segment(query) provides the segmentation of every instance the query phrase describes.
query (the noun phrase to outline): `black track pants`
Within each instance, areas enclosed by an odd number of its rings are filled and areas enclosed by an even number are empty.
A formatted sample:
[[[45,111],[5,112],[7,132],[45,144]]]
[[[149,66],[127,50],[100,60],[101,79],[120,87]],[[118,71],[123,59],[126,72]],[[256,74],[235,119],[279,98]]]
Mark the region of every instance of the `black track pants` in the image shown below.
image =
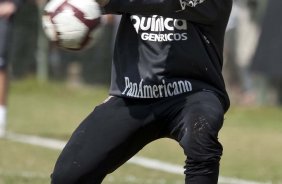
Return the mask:
[[[96,107],[92,113],[83,121],[75,131],[60,155],[55,166],[52,176],[52,184],[100,184],[106,175],[112,172],[141,150],[146,145],[154,140],[165,137],[172,138],[179,142],[187,157],[185,168],[186,180],[186,184],[216,184],[219,172],[219,163],[222,152],[222,147],[218,140],[218,133],[222,126],[224,113],[222,106],[217,96],[210,92],[199,92],[189,95],[182,95],[174,97],[161,99],[128,99],[117,97],[113,97],[108,101]]]

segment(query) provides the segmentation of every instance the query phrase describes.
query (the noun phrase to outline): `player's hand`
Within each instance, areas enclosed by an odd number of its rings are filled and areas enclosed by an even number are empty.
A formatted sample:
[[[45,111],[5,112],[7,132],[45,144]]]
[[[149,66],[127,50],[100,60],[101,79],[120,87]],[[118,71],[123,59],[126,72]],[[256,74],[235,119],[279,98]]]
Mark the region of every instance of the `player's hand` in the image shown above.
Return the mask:
[[[0,3],[0,18],[4,18],[7,19],[14,14],[16,10],[16,6],[13,2],[9,1],[5,1],[5,2]]]
[[[102,7],[106,5],[107,3],[108,5],[109,0],[96,0],[97,3]]]

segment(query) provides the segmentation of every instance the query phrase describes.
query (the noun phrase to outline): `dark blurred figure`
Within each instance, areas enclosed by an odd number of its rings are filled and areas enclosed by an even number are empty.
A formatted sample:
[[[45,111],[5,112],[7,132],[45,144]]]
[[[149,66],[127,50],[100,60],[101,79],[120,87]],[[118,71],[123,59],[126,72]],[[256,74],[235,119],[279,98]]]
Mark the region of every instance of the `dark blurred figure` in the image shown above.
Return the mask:
[[[13,18],[14,15],[18,9],[23,0],[0,0],[0,137],[2,137],[5,135],[6,119],[6,106],[7,90],[8,74],[7,67],[7,63],[8,59],[7,59],[9,44],[11,41],[10,35],[12,26]]]
[[[233,0],[233,6],[229,21],[226,32],[225,39],[225,50],[224,54],[226,62],[225,61],[224,68],[224,76],[227,84],[228,90],[230,90],[234,91],[234,87],[236,89],[242,88],[240,86],[241,82],[242,84],[240,72],[240,67],[238,64],[237,50],[238,44],[237,40],[238,34],[239,15],[240,13],[239,1],[237,0]]]
[[[116,22],[114,15],[104,15],[103,19],[102,17],[102,22],[100,30],[100,34],[99,34],[95,36],[93,45],[92,50],[90,50],[86,51],[86,56],[83,63],[82,64],[82,77],[84,82],[90,84],[100,84],[105,85],[103,84],[109,85],[110,83],[110,78],[112,54],[112,43],[115,37],[114,38],[115,20]]]
[[[115,15],[104,15],[100,27],[95,32],[94,38],[91,47],[80,51],[69,51],[59,48],[54,45],[51,46],[50,63],[50,74],[51,79],[58,80],[67,80],[68,83],[75,86],[84,83],[92,85],[109,85],[110,81],[111,63],[113,46],[114,34],[117,21]]]
[[[20,79],[34,74],[36,70],[36,62],[37,42],[39,26],[41,30],[41,27],[39,13],[36,2],[35,0],[24,0],[24,3],[14,17],[13,29],[11,31],[11,44],[10,42],[11,47],[9,50],[9,62],[10,76],[14,79]]]
[[[270,88],[275,89],[278,98],[278,102],[281,106],[282,102],[282,23],[281,21],[282,13],[281,9],[282,5],[282,1],[278,0],[268,0],[268,6],[266,10],[265,16],[262,23],[262,30],[257,49],[255,53],[251,67],[251,70],[259,75],[263,76],[266,80],[265,85],[268,85],[265,90],[267,94],[271,91]]]
[[[224,75],[228,92],[229,92],[232,104],[238,104],[249,105],[254,103],[255,99],[253,91],[253,86],[249,71],[249,67],[250,61],[251,56],[254,51],[254,46],[256,45],[257,35],[257,27],[254,18],[256,14],[257,10],[257,0],[233,0],[233,8],[230,17],[225,37],[225,50],[224,54],[225,58],[224,71]]]
[[[225,68],[224,68],[226,72],[225,74],[225,78],[229,86],[237,86],[241,83],[240,80],[240,76],[238,70],[239,70],[237,60],[237,31],[239,19],[240,8],[237,0],[233,0],[233,6],[232,10],[227,27],[225,37],[225,51],[224,55],[227,62],[225,64]]]

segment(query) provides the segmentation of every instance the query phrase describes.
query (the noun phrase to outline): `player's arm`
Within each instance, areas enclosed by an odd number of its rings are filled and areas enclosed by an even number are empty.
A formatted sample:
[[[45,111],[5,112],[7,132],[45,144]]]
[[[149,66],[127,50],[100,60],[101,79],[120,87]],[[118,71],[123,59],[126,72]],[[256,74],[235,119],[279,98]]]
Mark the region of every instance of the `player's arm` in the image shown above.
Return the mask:
[[[176,18],[181,18],[196,22],[208,24],[213,22],[217,20],[221,16],[225,13],[229,13],[231,9],[232,5],[232,0],[98,0],[101,6],[103,6],[106,12],[111,13],[123,13],[142,14],[159,15],[171,17]]]

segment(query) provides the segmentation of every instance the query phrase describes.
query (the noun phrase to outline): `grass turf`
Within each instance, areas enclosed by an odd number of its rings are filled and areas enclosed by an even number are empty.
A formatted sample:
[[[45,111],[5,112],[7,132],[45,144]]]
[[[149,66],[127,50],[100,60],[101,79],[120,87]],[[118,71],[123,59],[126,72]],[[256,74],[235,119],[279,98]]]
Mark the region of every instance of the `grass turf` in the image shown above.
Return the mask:
[[[254,108],[238,107],[232,107],[227,114],[224,126],[220,134],[220,140],[224,146],[224,155],[222,159],[221,175],[231,177],[236,177],[260,181],[271,181],[274,183],[282,183],[282,159],[280,158],[282,154],[282,109],[275,107],[258,107]],[[95,106],[103,101],[107,96],[107,89],[101,86],[91,87],[72,88],[62,83],[46,83],[40,84],[33,80],[25,80],[23,81],[13,81],[11,85],[9,97],[9,119],[8,130],[14,132],[55,138],[63,140],[67,140],[74,129],[78,124]],[[50,183],[49,178],[54,163],[59,153],[57,150],[51,150],[34,146],[12,142],[8,140],[0,140],[0,184],[41,184]],[[183,183],[183,176],[154,171],[137,166],[126,164],[112,174],[107,177],[104,183],[113,183],[117,184],[132,183],[138,183],[142,184],[149,183],[176,183]],[[177,143],[167,139],[163,139],[152,143],[140,152],[139,155],[162,160],[168,162],[183,165],[185,158],[182,151]]]

